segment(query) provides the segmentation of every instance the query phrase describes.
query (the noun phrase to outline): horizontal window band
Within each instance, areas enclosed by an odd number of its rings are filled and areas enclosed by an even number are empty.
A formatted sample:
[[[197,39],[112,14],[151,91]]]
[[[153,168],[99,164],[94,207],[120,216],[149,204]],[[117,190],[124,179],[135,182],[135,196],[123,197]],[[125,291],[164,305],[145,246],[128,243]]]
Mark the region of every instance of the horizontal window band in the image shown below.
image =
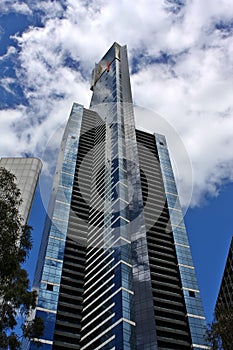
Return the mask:
[[[182,226],[171,223],[172,229],[179,228],[183,229],[184,230],[185,230],[185,226],[184,225]],[[187,235],[186,231],[184,231],[184,235],[185,233]]]
[[[201,292],[197,289],[194,289],[186,287],[182,287],[181,289],[184,290],[191,291],[199,293]]]
[[[182,210],[180,209],[178,209],[174,207],[168,206],[168,209],[174,211],[178,212],[182,214]]]
[[[45,255],[45,259],[52,261],[54,261],[58,262],[63,263],[63,260],[53,258],[46,256]]]
[[[52,217],[52,223],[53,221],[53,220],[57,220],[58,221],[67,223],[69,221],[67,220],[61,219],[60,217],[56,217],[54,214]]]
[[[187,268],[192,269],[194,269],[194,266],[191,266],[183,264],[178,263],[178,266]]]
[[[175,246],[179,246],[190,249],[190,246],[188,245],[183,244],[179,243],[174,243]]]
[[[53,345],[53,341],[48,340],[40,338],[33,338],[32,340],[35,342],[46,344],[51,345]]]
[[[173,192],[167,191],[165,189],[165,193],[168,195],[171,195],[178,198],[176,199],[179,200],[179,196],[178,196],[177,192]],[[165,186],[166,188],[166,185]]]
[[[54,236],[50,235],[49,238],[56,239],[57,240],[66,242],[66,239],[61,238]]]
[[[41,311],[47,312],[55,314],[57,314],[57,310],[52,310],[40,307],[36,307],[36,310]]]
[[[60,284],[51,282],[49,281],[41,280],[41,283],[48,284],[55,286],[61,287],[60,286]]]
[[[205,320],[205,317],[204,316],[194,315],[196,314],[191,314],[187,313],[186,316],[189,317],[200,319]]]
[[[58,187],[58,188],[62,189],[66,189],[72,191],[72,190],[71,186],[67,186],[59,184]]]
[[[206,349],[211,350],[211,347],[209,346],[202,345],[196,344],[192,344],[191,347],[193,348]]]
[[[63,174],[67,175],[71,177],[74,177],[74,174],[72,173],[68,173],[64,171],[61,171],[60,174],[62,175]]]

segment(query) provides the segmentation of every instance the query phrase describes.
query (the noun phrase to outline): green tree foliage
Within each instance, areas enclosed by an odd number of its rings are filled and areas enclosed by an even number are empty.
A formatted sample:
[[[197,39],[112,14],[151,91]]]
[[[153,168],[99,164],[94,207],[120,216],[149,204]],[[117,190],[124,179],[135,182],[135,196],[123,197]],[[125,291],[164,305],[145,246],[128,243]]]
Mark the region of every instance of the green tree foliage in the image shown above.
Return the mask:
[[[212,347],[212,350],[233,350],[233,308],[230,309],[218,308],[215,313],[215,319],[210,326],[207,333],[207,338],[210,343]]]
[[[31,232],[31,227],[24,225],[19,212],[19,207],[22,201],[20,191],[15,183],[15,176],[5,169],[0,167],[0,348],[13,350],[20,349],[22,336],[16,333],[17,320],[21,317],[29,318],[36,306],[36,291],[29,291],[29,280],[26,270],[22,268],[22,264],[25,262],[29,252],[32,247]],[[41,319],[37,318],[33,320],[25,322],[22,328],[22,335],[31,339],[36,338],[43,333],[43,323]]]

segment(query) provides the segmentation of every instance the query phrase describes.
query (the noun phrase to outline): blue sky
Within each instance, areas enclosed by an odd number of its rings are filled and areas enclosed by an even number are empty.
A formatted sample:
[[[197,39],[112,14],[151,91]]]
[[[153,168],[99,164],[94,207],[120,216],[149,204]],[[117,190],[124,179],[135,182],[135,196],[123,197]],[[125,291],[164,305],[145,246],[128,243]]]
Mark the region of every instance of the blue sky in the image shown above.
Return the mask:
[[[51,175],[52,167],[56,161],[55,152],[59,143],[62,127],[67,119],[73,102],[78,102],[88,107],[91,95],[89,83],[94,62],[98,61],[114,41],[128,45],[133,97],[135,104],[147,109],[148,113],[136,116],[136,124],[152,132],[161,132],[166,134],[184,210],[195,265],[207,318],[211,317],[233,229],[233,219],[231,201],[233,197],[233,63],[233,8],[230,0],[213,1],[189,0],[108,1],[104,0],[89,1],[71,0],[52,1],[22,0],[1,0],[0,7],[0,143],[1,156],[33,155],[42,158],[44,164],[42,180],[38,189],[30,220],[35,232],[35,247],[29,262],[31,275],[35,265],[36,254],[42,230],[45,196],[45,180]],[[54,158],[48,157],[48,149],[54,151]]]

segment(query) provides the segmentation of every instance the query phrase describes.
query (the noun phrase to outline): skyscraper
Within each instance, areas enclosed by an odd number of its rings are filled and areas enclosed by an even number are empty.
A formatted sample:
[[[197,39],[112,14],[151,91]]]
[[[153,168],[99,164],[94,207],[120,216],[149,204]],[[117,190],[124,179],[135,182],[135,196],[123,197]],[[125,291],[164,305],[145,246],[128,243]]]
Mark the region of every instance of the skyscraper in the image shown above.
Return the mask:
[[[233,341],[232,327],[233,309],[233,237],[232,237],[228,253],[223,275],[215,307],[215,316],[217,320],[219,326],[218,331],[221,336],[221,341],[224,349],[231,349]]]
[[[204,341],[205,319],[178,196],[164,136],[135,130],[133,109],[126,47],[114,43],[93,70],[91,88],[93,92],[90,109],[74,103],[63,137],[56,170],[48,215],[46,222],[34,284],[39,293],[37,311],[37,315],[43,317],[45,324],[45,331],[41,340],[43,349],[80,349],[84,350],[113,349],[119,350],[132,349],[208,349]],[[28,348],[35,349],[36,345],[30,344]]]
[[[230,246],[223,275],[217,300],[216,302],[215,311],[218,309],[228,310],[232,310],[233,308],[233,237],[232,237]]]
[[[19,209],[20,214],[23,218],[24,224],[27,222],[29,215],[35,192],[39,177],[42,167],[42,163],[39,159],[30,157],[26,158],[27,157],[5,157],[0,159],[0,166],[6,169],[15,175],[17,185],[20,190],[21,194],[22,202]]]

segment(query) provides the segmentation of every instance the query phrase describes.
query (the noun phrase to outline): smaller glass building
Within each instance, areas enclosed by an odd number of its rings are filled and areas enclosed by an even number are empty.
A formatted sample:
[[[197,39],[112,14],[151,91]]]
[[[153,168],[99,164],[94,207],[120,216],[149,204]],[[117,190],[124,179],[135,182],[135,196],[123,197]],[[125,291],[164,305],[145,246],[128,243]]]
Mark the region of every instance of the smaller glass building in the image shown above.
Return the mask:
[[[21,192],[22,199],[22,203],[19,209],[20,213],[24,220],[24,223],[26,223],[28,219],[31,207],[39,177],[42,167],[42,162],[37,158],[10,157],[6,158],[0,158],[0,166],[5,168],[16,176],[16,181],[17,185]]]

